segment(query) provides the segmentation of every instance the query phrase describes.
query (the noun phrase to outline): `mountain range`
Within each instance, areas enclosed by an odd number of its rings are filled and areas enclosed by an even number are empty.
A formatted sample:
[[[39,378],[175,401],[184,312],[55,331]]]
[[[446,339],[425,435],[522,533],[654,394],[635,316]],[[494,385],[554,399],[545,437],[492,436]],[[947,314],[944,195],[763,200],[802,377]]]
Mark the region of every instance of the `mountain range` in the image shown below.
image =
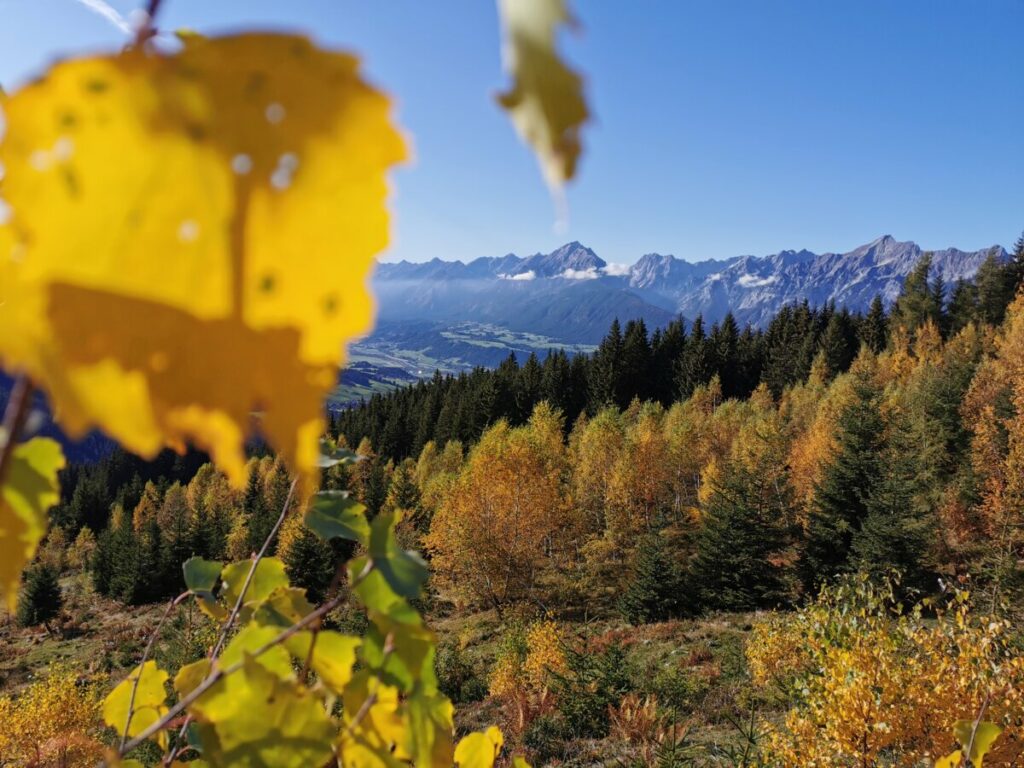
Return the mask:
[[[656,252],[643,255],[631,266],[609,264],[590,248],[574,240],[549,253],[478,258],[467,263],[436,258],[423,263],[380,263],[372,280],[380,311],[376,332],[353,346],[347,387],[341,387],[336,399],[344,402],[441,369],[455,372],[477,365],[494,366],[511,352],[522,356],[556,347],[577,351],[590,349],[603,338],[613,320],[643,319],[651,330],[680,317],[690,320],[701,314],[707,323],[718,321],[731,311],[741,325],[763,326],[785,305],[806,300],[816,307],[830,302],[863,311],[878,294],[889,306],[898,296],[905,278],[926,251],[916,244],[886,235],[845,253],[786,250],[774,254],[692,262]],[[953,248],[931,251],[933,272],[949,282],[971,278],[986,258],[1008,259],[1005,248],[993,246],[973,252]]]
[[[817,306],[831,301],[854,310],[865,309],[876,294],[890,304],[897,297],[905,277],[925,252],[915,243],[898,241],[888,234],[849,252],[816,254],[807,250],[788,250],[766,256],[740,256],[728,259],[688,262],[666,254],[648,253],[631,266],[610,265],[587,246],[573,241],[548,254],[478,258],[468,263],[436,259],[423,263],[398,262],[380,264],[373,280],[384,321],[406,320],[469,321],[497,323],[513,330],[542,334],[570,343],[594,343],[603,336],[612,317],[641,318],[656,327],[679,315],[691,319],[700,313],[709,322],[720,320],[730,309],[741,324],[763,325],[785,304],[806,300]],[[931,252],[934,273],[941,273],[948,283],[972,276],[989,254],[1004,260],[1008,255],[1000,245],[971,252],[950,248]]]

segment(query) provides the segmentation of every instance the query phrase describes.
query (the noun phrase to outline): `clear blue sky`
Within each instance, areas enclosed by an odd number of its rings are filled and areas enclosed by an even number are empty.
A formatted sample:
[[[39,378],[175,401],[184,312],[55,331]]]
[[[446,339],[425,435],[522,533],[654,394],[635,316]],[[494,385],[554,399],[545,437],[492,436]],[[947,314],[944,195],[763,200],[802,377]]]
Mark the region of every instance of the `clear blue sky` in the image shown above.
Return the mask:
[[[553,207],[533,161],[491,99],[505,81],[500,68],[497,20],[492,2],[478,0],[165,0],[164,28],[189,27],[202,31],[274,26],[309,31],[322,42],[360,51],[370,78],[398,96],[400,120],[415,139],[416,161],[396,175],[394,243],[386,259],[462,258],[548,250],[569,239],[584,241],[609,261],[624,263],[652,250],[692,259],[773,252],[781,249],[846,250],[884,233],[915,240],[926,248],[1010,245],[1024,228],[1024,0],[670,0],[641,2],[574,0],[583,33],[563,40],[570,58],[586,75],[596,121],[586,133],[587,154],[571,191],[569,228],[555,232]],[[0,82],[9,89],[57,55],[123,43],[122,33],[74,0],[0,0]],[[125,13],[140,4],[114,0],[111,5]]]

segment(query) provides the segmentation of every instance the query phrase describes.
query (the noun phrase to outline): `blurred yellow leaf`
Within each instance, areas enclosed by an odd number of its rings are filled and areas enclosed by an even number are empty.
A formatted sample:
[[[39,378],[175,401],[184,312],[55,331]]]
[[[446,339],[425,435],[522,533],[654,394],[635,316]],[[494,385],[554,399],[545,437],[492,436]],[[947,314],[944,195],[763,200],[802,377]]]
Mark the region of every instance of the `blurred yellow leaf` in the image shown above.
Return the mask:
[[[52,439],[35,438],[14,447],[6,478],[0,491],[0,587],[6,597],[9,610],[13,611],[16,605],[21,572],[32,558],[47,528],[47,510],[59,501],[58,471],[64,467],[65,461],[60,445]]]
[[[491,768],[500,752],[504,742],[501,732],[497,727],[492,726],[484,732],[471,733],[461,739],[455,750],[455,761],[459,768]]]
[[[103,703],[103,714],[104,722],[116,730],[118,734],[126,734],[130,737],[137,736],[167,713],[165,684],[168,679],[168,673],[158,668],[155,662],[151,660],[138,667],[109,694]],[[161,746],[166,747],[167,733],[162,731],[156,736]],[[131,718],[129,723],[129,708],[131,708]],[[133,687],[136,691],[132,702]],[[137,689],[134,685],[138,678]]]
[[[965,750],[970,749],[968,756],[969,761],[974,768],[981,768],[985,756],[992,747],[1002,732],[1002,728],[994,723],[985,721],[979,722],[975,725],[974,721],[968,720],[959,720],[954,726],[954,734]]]
[[[361,81],[355,57],[317,49],[303,37],[271,34],[247,34],[218,38],[187,37],[180,53],[162,54],[139,51],[57,63],[43,78],[0,100],[8,130],[0,149],[5,174],[0,192],[0,361],[5,367],[26,372],[49,390],[63,427],[75,436],[95,425],[143,456],[190,441],[209,451],[237,485],[244,481],[244,442],[257,412],[263,434],[309,481],[316,465],[323,395],[334,385],[346,342],[370,328],[372,309],[365,283],[374,257],[387,243],[386,170],[405,156],[404,142],[390,121],[388,99]]]
[[[565,0],[497,0],[505,31],[504,59],[506,68],[513,77],[512,88],[499,96],[499,102],[508,112],[519,134],[537,153],[545,179],[553,189],[574,177],[577,161],[581,152],[580,129],[589,116],[580,76],[566,66],[557,52],[556,38],[559,27],[572,21]]]

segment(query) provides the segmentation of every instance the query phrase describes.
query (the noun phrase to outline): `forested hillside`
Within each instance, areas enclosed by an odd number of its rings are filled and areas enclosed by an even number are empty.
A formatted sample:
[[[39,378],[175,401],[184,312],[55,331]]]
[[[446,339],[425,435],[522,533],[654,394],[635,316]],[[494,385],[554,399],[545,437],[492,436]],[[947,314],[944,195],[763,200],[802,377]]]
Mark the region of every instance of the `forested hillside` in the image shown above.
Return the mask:
[[[442,630],[436,673],[453,699],[467,704],[467,725],[500,711],[507,737],[539,761],[618,753],[652,766],[688,756],[702,765],[801,765],[806,751],[887,757],[901,767],[952,742],[949,729],[921,729],[946,701],[935,689],[901,711],[909,690],[950,674],[936,660],[952,651],[1007,656],[999,674],[958,668],[953,686],[987,686],[990,712],[1013,719],[1019,668],[1007,622],[1020,612],[1021,417],[1024,399],[1024,310],[1022,241],[1013,260],[949,291],[923,260],[889,313],[878,302],[863,316],[831,308],[788,307],[761,333],[724,323],[647,332],[642,323],[614,326],[594,356],[551,356],[418,384],[340,415],[332,424],[335,438],[354,447],[360,461],[328,471],[325,488],[350,491],[374,517],[396,517],[400,545],[425,552],[432,574],[424,608]],[[290,499],[288,471],[273,455],[251,457],[246,488],[239,492],[199,454],[143,466],[119,451],[103,462],[69,469],[40,568],[87,575],[89,588],[122,604],[147,604],[184,590],[179,563],[190,557],[242,559],[259,548]],[[270,544],[292,582],[316,601],[330,593],[337,563],[354,554],[352,546],[322,541],[293,514]],[[893,739],[860,740],[856,729],[827,735],[864,692],[837,664],[836,637],[846,634],[860,669],[886,676],[874,718],[900,718]],[[972,706],[945,703],[942,718],[970,719]],[[1002,742],[1005,754],[1017,754],[1021,734],[1011,729]],[[834,683],[805,677],[808,664],[819,665]],[[359,618],[341,609],[332,620],[344,628]],[[867,622],[859,630],[844,623],[851,610]],[[747,613],[767,609],[795,611],[772,618]],[[45,583],[25,604],[46,603]],[[921,599],[929,606],[896,618]],[[913,661],[914,675],[895,672]]]

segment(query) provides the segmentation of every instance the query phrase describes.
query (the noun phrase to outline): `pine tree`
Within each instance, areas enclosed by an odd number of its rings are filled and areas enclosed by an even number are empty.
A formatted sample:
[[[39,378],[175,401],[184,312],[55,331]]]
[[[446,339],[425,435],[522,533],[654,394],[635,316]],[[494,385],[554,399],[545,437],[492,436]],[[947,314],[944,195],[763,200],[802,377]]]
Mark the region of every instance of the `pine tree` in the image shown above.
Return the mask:
[[[588,411],[593,415],[606,406],[616,404],[620,389],[623,343],[620,324],[617,318],[612,323],[609,332],[602,341],[593,357],[590,374]]]
[[[59,614],[63,603],[57,568],[45,563],[37,563],[26,570],[23,590],[18,605],[17,618],[20,625],[24,627],[45,625]]]
[[[859,337],[861,343],[865,345],[873,352],[878,354],[885,348],[888,332],[886,314],[881,296],[876,295],[872,301],[868,312],[861,322]]]
[[[948,308],[949,322],[949,329],[951,334],[957,333],[976,319],[980,315],[979,304],[979,289],[976,282],[980,282],[981,270],[980,268],[975,284],[962,279],[955,284]]]
[[[807,525],[805,547],[801,570],[805,585],[810,589],[848,568],[853,539],[868,514],[868,495],[882,475],[881,452],[884,442],[884,425],[879,406],[879,394],[866,371],[854,370],[852,379],[853,399],[841,412],[838,420],[837,451],[816,487]]]
[[[932,320],[941,329],[941,304],[937,303],[938,293],[942,286],[929,280],[932,264],[932,255],[926,252],[918,262],[905,280],[901,294],[893,308],[892,319],[895,326],[904,328],[911,334],[928,320]]]
[[[853,360],[856,353],[855,342],[852,322],[848,313],[844,311],[832,313],[823,334],[820,345],[829,374],[834,376],[847,370]]]
[[[901,425],[893,430],[885,454],[884,469],[881,479],[870,489],[866,506],[866,516],[861,527],[852,537],[853,562],[859,570],[882,577],[894,571],[900,574],[902,588],[917,594],[926,593],[935,587],[935,575],[928,562],[928,554],[938,532],[934,516],[926,503],[922,504],[920,496],[922,476],[912,435]]]
[[[682,582],[682,575],[669,551],[664,537],[656,532],[643,537],[637,550],[629,583],[620,600],[619,609],[626,620],[635,625],[666,620],[680,614],[682,608],[682,597],[685,593]]]
[[[679,361],[679,369],[677,373],[677,386],[679,397],[684,400],[689,397],[697,387],[707,384],[714,373],[714,361],[710,344],[705,334],[702,315],[698,315],[693,322],[682,356]]]
[[[280,556],[283,561],[291,584],[296,587],[305,589],[307,597],[312,603],[319,603],[326,597],[326,593],[332,581],[336,568],[335,554],[330,543],[323,540],[304,525],[301,525],[287,545],[282,545]]]

